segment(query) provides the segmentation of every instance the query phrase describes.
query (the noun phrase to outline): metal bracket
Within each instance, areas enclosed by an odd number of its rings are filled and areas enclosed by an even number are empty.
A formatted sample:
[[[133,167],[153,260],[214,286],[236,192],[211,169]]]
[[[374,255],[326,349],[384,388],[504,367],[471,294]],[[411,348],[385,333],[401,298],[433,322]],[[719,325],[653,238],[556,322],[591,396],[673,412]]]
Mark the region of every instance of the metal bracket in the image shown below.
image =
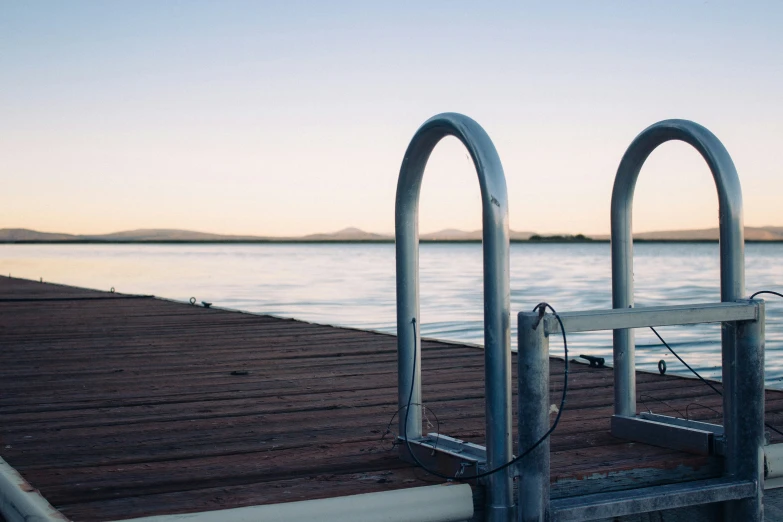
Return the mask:
[[[643,419],[671,424],[674,425],[706,431],[710,431],[717,436],[723,436],[724,432],[724,429],[722,425],[674,417],[646,412],[638,413],[638,417]]]
[[[667,416],[647,413],[642,413],[634,417],[628,417],[613,415],[611,421],[611,434],[616,437],[657,446],[703,455],[724,455],[723,432],[723,426],[702,422],[676,418]]]
[[[428,468],[443,474],[457,478],[464,476],[472,476],[482,472],[486,467],[486,447],[437,433],[429,433],[424,438],[409,441],[410,451],[414,452],[417,459]],[[401,456],[407,462],[416,463],[410,453],[404,438],[398,437]]]

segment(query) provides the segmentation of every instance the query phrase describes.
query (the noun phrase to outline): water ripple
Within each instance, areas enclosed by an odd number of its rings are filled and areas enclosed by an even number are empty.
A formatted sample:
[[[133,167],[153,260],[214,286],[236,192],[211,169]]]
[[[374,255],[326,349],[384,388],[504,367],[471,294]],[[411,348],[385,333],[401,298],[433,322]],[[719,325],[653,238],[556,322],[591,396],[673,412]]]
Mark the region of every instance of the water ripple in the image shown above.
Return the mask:
[[[394,244],[269,244],[265,245],[0,245],[0,273],[94,288],[133,293],[148,293],[184,301],[193,296],[222,306],[322,323],[367,328],[394,334],[396,325]],[[611,273],[609,244],[523,244],[511,245],[511,311],[530,310],[539,301],[547,301],[560,311],[611,308]],[[483,274],[480,244],[423,244],[420,248],[422,332],[424,336],[483,344]],[[635,245],[635,294],[637,307],[719,301],[719,260],[717,244],[641,244]],[[720,327],[714,324],[661,328],[660,333],[689,363],[710,378],[720,378]],[[747,244],[747,293],[766,288],[781,291],[783,282],[783,244]],[[783,302],[771,298],[767,303],[766,379],[769,385],[783,387]],[[637,330],[637,367],[656,372],[658,360],[665,359],[670,372],[684,375],[689,372],[663,347],[649,330]],[[611,336],[610,332],[572,334],[569,339],[574,355],[582,353],[605,357],[611,363]],[[560,341],[552,339],[552,353],[561,354]],[[512,318],[512,344],[516,345],[516,320]]]

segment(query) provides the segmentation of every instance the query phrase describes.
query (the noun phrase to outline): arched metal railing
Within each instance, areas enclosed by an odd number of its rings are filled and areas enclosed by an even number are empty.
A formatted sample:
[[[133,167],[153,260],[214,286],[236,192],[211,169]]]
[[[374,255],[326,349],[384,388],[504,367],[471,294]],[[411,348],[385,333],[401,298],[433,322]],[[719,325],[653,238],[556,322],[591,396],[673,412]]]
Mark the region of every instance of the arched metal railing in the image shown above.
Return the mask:
[[[611,204],[612,246],[613,309],[561,313],[557,316],[519,313],[519,375],[520,405],[525,405],[525,415],[519,414],[519,448],[528,447],[549,429],[549,337],[557,333],[614,330],[615,414],[610,421],[613,436],[702,455],[725,456],[722,476],[661,486],[653,484],[605,494],[589,494],[550,499],[550,449],[546,440],[518,466],[519,498],[517,503],[518,521],[611,519],[633,513],[649,513],[676,507],[723,503],[725,521],[763,521],[764,457],[764,301],[744,299],[744,248],[741,187],[732,160],[720,141],[705,128],[690,121],[666,120],[647,128],[631,143],[618,168]],[[635,184],[645,160],[656,147],[669,140],[681,140],[694,146],[707,162],[718,190],[720,217],[721,303],[711,303],[633,308],[633,283],[632,203]],[[724,423],[720,425],[644,412],[637,415],[633,328],[720,322],[722,326],[722,338]]]
[[[728,152],[715,135],[699,124],[685,120],[665,120],[652,125],[640,133],[629,146],[620,163],[615,180],[611,204],[611,235],[613,308],[633,307],[633,265],[632,206],[635,185],[640,171],[647,158],[659,145],[672,140],[680,140],[693,146],[706,161],[714,178],[719,200],[721,290],[721,301],[734,301],[744,297],[745,288],[744,273],[744,234],[742,192],[736,169]],[[631,416],[636,413],[635,352],[633,330],[614,330],[615,411],[616,415]],[[723,387],[729,392],[731,384],[729,377],[733,359],[730,351],[723,350]],[[733,335],[724,335],[724,340],[733,339]]]
[[[418,130],[410,142],[401,166],[397,189],[395,211],[398,359],[399,434],[409,441],[421,438],[421,361],[419,321],[418,218],[419,197],[423,173],[431,152],[443,137],[453,136],[460,140],[468,150],[477,171],[481,191],[483,226],[485,378],[486,416],[486,466],[492,470],[512,459],[511,427],[510,312],[508,202],[505,178],[500,159],[490,138],[480,125],[466,116],[453,113],[444,113],[427,120]],[[487,497],[488,520],[505,520],[513,506],[512,483],[507,469],[487,477]],[[417,406],[406,412],[408,403]]]
[[[632,207],[635,184],[641,169],[647,158],[659,145],[672,140],[684,141],[694,147],[706,161],[712,174],[718,194],[719,212],[720,285],[722,302],[735,302],[745,297],[744,229],[742,189],[735,166],[726,148],[714,134],[699,124],[685,120],[665,120],[652,125],[640,133],[629,146],[619,165],[613,189],[611,207],[612,294],[614,309],[632,308],[634,302],[633,269]],[[757,390],[745,390],[751,381],[755,387],[758,379],[749,377],[741,368],[748,367],[751,372],[762,371],[761,416],[763,420],[763,366],[745,364],[748,354],[738,354],[738,323],[725,321],[722,325],[723,438],[725,442],[726,472],[730,475],[742,475],[753,476],[757,470],[751,464],[756,457],[755,437],[745,433],[747,423],[740,421],[749,405],[741,405],[742,398],[756,397]],[[634,425],[619,421],[636,417],[635,345],[633,329],[615,329],[613,334],[615,414],[612,424],[612,434],[634,437]],[[755,508],[745,502],[747,521]],[[638,430],[648,430],[643,425]]]

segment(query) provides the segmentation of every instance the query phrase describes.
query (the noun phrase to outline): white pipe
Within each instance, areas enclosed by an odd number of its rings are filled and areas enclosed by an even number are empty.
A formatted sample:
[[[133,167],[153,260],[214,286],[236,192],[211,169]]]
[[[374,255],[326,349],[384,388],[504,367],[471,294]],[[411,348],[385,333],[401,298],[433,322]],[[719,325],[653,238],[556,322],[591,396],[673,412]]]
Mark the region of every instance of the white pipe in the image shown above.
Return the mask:
[[[122,521],[125,522],[309,522],[316,520],[323,522],[458,522],[470,520],[473,515],[473,499],[471,486],[467,484],[453,485],[437,485],[296,502],[246,507],[186,514],[154,516]]]
[[[783,444],[775,444],[764,447],[764,453],[765,489],[774,489],[783,487]]]
[[[0,458],[0,512],[7,522],[60,522],[69,520],[57,510],[11,466],[4,459]]]

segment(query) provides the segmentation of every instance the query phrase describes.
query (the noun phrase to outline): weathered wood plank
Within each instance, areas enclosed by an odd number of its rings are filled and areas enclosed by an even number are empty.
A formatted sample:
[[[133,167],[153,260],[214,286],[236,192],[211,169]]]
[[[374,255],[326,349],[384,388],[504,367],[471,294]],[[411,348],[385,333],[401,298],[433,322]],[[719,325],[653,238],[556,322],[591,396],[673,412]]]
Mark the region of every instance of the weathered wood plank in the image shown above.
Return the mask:
[[[318,498],[422,485],[438,480],[401,462],[391,448],[392,433],[381,439],[396,408],[396,339],[389,335],[194,306],[157,299],[135,299],[107,293],[0,277],[0,453],[66,514],[81,521]],[[716,460],[615,439],[607,433],[612,407],[612,371],[573,364],[569,381],[568,406],[551,441],[553,494],[619,489],[646,480],[655,483],[717,474]],[[435,432],[437,415],[442,432],[479,443],[484,437],[483,351],[475,348],[425,340],[422,349],[423,395]],[[639,373],[637,384],[645,404],[658,413],[685,412],[695,419],[712,419],[722,400],[697,380]],[[783,392],[767,392],[767,420],[783,428]],[[563,380],[563,360],[551,359],[551,403],[558,404]]]

